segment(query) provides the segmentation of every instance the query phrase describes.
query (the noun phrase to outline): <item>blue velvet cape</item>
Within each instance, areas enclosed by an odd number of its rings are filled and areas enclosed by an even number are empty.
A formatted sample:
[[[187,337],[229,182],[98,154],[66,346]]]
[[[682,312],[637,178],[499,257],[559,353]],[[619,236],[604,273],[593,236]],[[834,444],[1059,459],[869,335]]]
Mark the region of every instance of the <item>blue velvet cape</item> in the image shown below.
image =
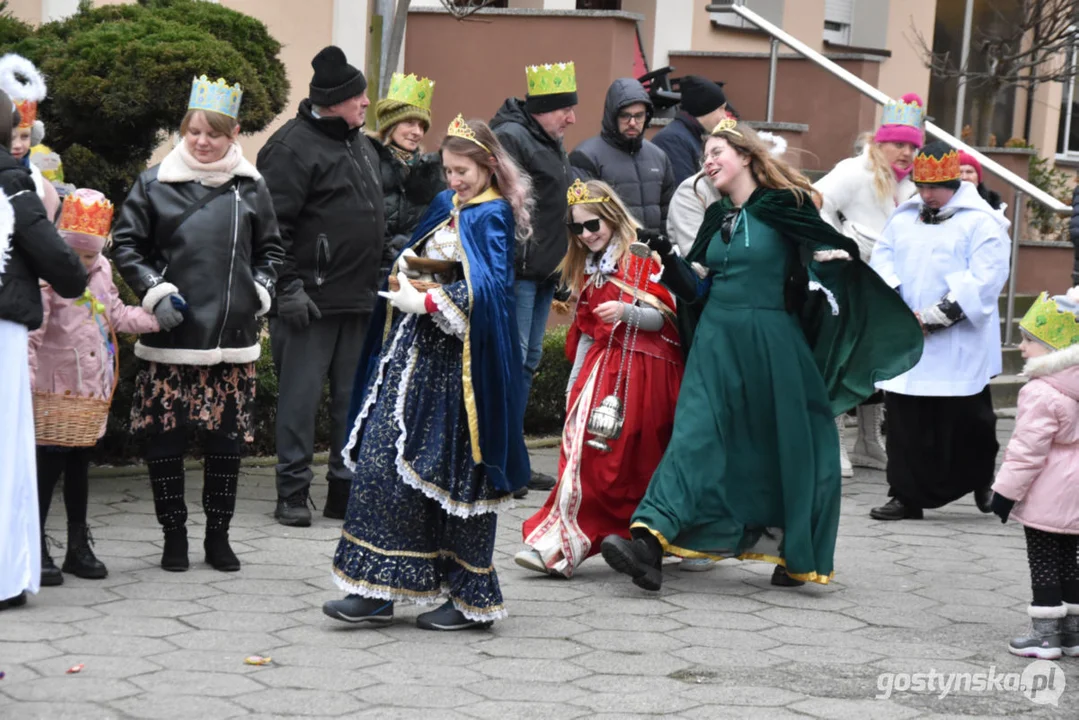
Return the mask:
[[[525,401],[524,367],[517,328],[514,285],[515,223],[510,205],[496,191],[490,190],[460,207],[456,227],[465,256],[463,271],[469,291],[470,307],[460,309],[468,319],[463,361],[463,398],[469,420],[472,456],[477,466],[483,468],[494,487],[510,492],[524,486],[530,478],[530,463],[523,435]],[[354,383],[347,432],[352,430],[377,367],[384,343],[388,338],[394,310],[381,295],[375,305]],[[455,209],[455,192],[446,189],[434,199],[404,250],[412,247],[449,221]],[[399,272],[396,259],[390,275]],[[359,447],[358,442],[352,450],[354,459]]]

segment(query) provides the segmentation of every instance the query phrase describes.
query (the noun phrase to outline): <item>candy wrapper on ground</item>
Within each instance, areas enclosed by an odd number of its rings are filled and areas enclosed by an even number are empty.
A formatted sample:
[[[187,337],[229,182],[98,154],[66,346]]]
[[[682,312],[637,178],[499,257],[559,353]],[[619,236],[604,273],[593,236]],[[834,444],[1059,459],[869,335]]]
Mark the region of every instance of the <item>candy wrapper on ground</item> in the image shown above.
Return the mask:
[[[270,664],[273,658],[256,655],[245,657],[244,664],[261,666]]]

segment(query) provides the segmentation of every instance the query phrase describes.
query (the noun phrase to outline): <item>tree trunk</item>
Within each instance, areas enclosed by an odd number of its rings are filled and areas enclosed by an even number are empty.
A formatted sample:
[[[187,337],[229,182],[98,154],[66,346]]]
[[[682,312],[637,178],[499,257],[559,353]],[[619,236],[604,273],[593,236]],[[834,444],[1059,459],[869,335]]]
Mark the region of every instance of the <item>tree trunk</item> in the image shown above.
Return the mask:
[[[397,70],[405,33],[408,11],[412,0],[397,0],[395,13],[390,31],[388,35],[388,46],[384,65],[381,69],[380,87],[384,96],[388,92],[391,75]],[[387,34],[383,34],[383,41],[387,42]]]

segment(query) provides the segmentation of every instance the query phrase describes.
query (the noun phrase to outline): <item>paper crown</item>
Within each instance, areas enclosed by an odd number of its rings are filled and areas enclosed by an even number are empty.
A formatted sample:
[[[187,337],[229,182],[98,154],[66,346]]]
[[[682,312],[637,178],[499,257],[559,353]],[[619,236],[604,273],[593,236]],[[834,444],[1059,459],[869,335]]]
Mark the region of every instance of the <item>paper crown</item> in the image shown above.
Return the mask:
[[[926,112],[919,102],[898,100],[886,104],[883,109],[881,125],[900,125],[912,127],[921,130],[923,126]]]
[[[419,78],[414,74],[404,75],[400,73],[394,73],[391,78],[390,88],[386,98],[418,107],[430,112],[435,82],[427,78]]]
[[[463,138],[475,144],[490,153],[491,151],[485,144],[478,140],[474,131],[468,125],[461,114],[458,114],[448,127],[447,135]]]
[[[23,101],[15,101],[15,106],[19,113],[20,118],[19,127],[23,129],[32,127],[37,118],[38,102],[30,100]]]
[[[734,118],[727,117],[721,120],[712,131],[711,135],[715,136],[726,133],[740,137],[744,136],[736,130],[738,123]]]
[[[588,186],[577,178],[567,191],[567,201],[570,206],[581,204],[610,202],[610,197],[606,196],[598,196],[590,194]]]
[[[238,115],[243,92],[239,83],[229,86],[224,78],[211,82],[205,74],[193,79],[188,109],[215,112],[236,119]]]
[[[1020,328],[1038,340],[1057,350],[1079,343],[1079,320],[1073,311],[1060,308],[1055,298],[1049,296],[1047,292],[1042,292],[1020,322]]]
[[[113,204],[100,193],[91,190],[79,189],[64,198],[58,230],[83,234],[103,238],[108,237],[114,212]]]
[[[0,57],[0,89],[7,93],[13,102],[20,115],[20,128],[31,127],[37,118],[38,103],[45,99],[47,92],[45,81],[37,67],[27,59],[13,52]]]
[[[917,184],[930,184],[947,182],[960,179],[960,162],[958,152],[952,149],[938,158],[928,154],[920,153],[914,158],[913,181]]]
[[[568,62],[526,67],[526,75],[528,92],[528,96],[538,96],[577,92],[574,62]]]

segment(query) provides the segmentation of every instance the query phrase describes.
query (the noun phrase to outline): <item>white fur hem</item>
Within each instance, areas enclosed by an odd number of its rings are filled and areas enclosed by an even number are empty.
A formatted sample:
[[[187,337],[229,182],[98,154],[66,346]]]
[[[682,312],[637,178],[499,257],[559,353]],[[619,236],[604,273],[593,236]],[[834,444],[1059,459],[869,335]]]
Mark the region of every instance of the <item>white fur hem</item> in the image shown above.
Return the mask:
[[[1079,604],[1065,603],[1064,602],[1064,606],[1068,615],[1079,615]]]
[[[179,294],[179,289],[174,285],[167,282],[163,282],[149,289],[143,299],[141,305],[143,309],[150,313],[154,313],[154,309],[158,302],[173,293]]]
[[[1067,608],[1062,604],[1057,606],[1034,606],[1032,605],[1028,607],[1028,616],[1033,619],[1057,619],[1065,617],[1067,613]]]
[[[255,317],[261,317],[267,313],[271,306],[272,300],[266,288],[260,283],[256,281],[255,286],[260,303],[260,307],[259,311],[255,313]]]
[[[1039,357],[1032,358],[1025,363],[1023,374],[1032,377],[1039,377],[1053,374],[1073,366],[1079,365],[1079,345],[1073,345]]]
[[[253,362],[257,361],[261,353],[261,346],[257,344],[242,348],[219,348],[203,350],[167,348],[160,348],[147,346],[138,341],[134,347],[135,356],[146,361],[170,364],[208,366],[224,363],[236,364]]]
[[[440,288],[427,292],[438,308],[438,312],[432,315],[433,320],[438,328],[445,333],[463,340],[467,331],[467,319],[462,311],[454,304],[445,291]]]

